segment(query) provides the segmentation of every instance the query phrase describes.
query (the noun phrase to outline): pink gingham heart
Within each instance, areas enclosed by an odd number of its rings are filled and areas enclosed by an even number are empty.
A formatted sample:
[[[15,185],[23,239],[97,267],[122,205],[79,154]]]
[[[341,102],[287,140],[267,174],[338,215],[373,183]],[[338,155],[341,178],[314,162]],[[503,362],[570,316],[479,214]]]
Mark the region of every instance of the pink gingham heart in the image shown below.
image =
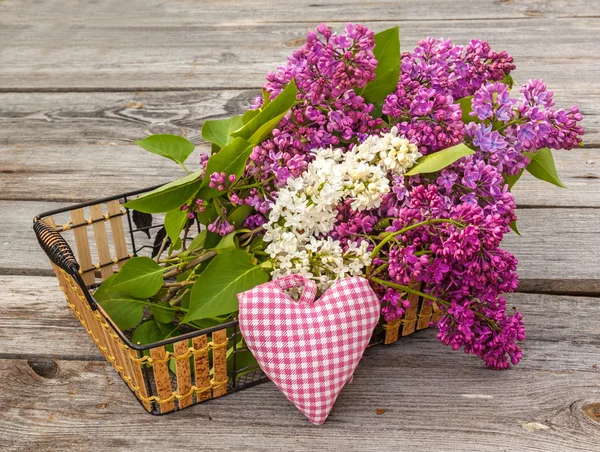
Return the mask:
[[[350,380],[364,352],[379,318],[379,300],[366,279],[357,277],[343,279],[333,284],[318,300],[314,300],[317,291],[315,283],[300,275],[290,275],[239,294],[239,326],[247,345],[263,370],[293,404],[314,424],[320,425],[325,421],[345,383]],[[292,300],[284,290],[298,286],[304,288],[299,302]]]

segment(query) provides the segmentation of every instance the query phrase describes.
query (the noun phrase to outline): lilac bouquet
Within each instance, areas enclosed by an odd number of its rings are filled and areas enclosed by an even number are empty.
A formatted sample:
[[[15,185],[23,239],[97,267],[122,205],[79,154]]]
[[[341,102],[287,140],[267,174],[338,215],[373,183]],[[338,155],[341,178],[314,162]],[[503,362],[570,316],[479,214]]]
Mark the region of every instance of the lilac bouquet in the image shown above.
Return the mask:
[[[201,328],[236,317],[238,293],[271,279],[297,272],[315,281],[322,292],[337,279],[359,275],[367,278],[381,299],[382,322],[393,322],[404,315],[410,294],[421,296],[443,313],[437,324],[439,341],[481,357],[490,368],[506,369],[523,357],[518,343],[525,338],[522,316],[517,310],[508,313],[504,293],[514,291],[518,284],[517,259],[500,246],[504,234],[517,230],[514,198],[510,191],[525,169],[539,179],[561,186],[550,149],[569,149],[581,145],[581,115],[576,106],[568,110],[554,108],[553,93],[539,80],[531,80],[518,89],[513,88],[513,58],[505,52],[494,52],[487,43],[475,39],[465,46],[431,38],[420,41],[414,51],[401,53],[397,27],[376,34],[362,25],[348,24],[340,35],[321,24],[276,72],[268,73],[262,92],[243,115],[205,122],[201,135],[212,144],[212,155],[202,154],[199,171],[191,174],[183,163],[195,147],[181,136],[153,135],[137,143],[145,149],[180,163],[189,174],[125,205],[145,213],[166,213],[164,240],[153,258],[133,258],[98,290],[97,297],[110,314],[113,299],[124,294],[149,304],[154,318],[125,319],[139,340],[163,338],[189,328]],[[139,294],[128,276],[136,271],[162,275],[152,290]],[[201,232],[188,244],[193,223],[201,224]]]

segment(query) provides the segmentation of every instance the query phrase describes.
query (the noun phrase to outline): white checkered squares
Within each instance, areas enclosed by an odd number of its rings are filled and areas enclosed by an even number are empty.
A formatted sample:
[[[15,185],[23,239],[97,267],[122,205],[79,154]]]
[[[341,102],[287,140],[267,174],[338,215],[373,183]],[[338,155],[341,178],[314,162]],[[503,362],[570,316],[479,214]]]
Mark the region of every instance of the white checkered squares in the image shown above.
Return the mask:
[[[379,300],[366,279],[357,277],[343,279],[333,284],[319,300],[315,300],[317,290],[315,283],[299,275],[290,275],[262,285],[238,295],[240,329],[248,346],[264,371],[294,405],[315,424],[319,425],[325,421],[345,383],[349,381],[361,358],[379,318],[380,307]],[[292,287],[304,287],[303,294],[298,302],[293,301],[284,290]]]

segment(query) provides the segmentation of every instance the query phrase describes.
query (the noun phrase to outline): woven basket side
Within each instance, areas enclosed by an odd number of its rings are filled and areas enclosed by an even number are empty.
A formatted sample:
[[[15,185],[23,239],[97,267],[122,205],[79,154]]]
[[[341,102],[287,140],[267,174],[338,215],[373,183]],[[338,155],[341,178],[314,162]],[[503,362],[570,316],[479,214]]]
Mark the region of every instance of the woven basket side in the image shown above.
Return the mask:
[[[150,402],[154,401],[156,397],[148,396],[149,390],[143,378],[142,367],[145,359],[138,357],[136,352],[124,343],[107,322],[101,309],[93,311],[79,287],[72,277],[63,270],[53,266],[61,287],[65,294],[69,306],[101,353],[119,374],[132,391],[136,395],[147,411],[151,411]]]
[[[71,211],[71,221],[58,228],[61,232],[72,231],[74,237],[78,263],[81,268],[80,272],[85,283],[89,286],[106,279],[119,269],[132,255],[127,244],[123,222],[123,217],[127,212],[122,209],[118,200],[113,200],[103,204],[96,204],[87,208],[90,213],[86,213],[86,208],[79,208]],[[93,242],[90,238],[90,230],[93,237]]]
[[[188,340],[183,340],[175,343],[171,351],[165,346],[153,347],[149,352],[149,356],[144,357],[148,370],[152,375],[153,384],[158,395],[152,398],[158,405],[161,414],[184,408],[190,405],[227,394],[228,388],[227,361],[227,347],[229,342],[226,328],[212,333],[212,341],[208,341],[206,335],[201,336]]]
[[[396,342],[400,336],[406,336],[412,334],[416,331],[428,328],[431,322],[437,322],[441,316],[441,312],[435,303],[433,303],[416,294],[410,294],[408,298],[410,303],[410,307],[406,309],[404,315],[400,318],[391,322],[386,323],[383,327],[385,331],[385,335],[384,344],[390,344]],[[413,289],[420,290],[421,282],[412,286]]]

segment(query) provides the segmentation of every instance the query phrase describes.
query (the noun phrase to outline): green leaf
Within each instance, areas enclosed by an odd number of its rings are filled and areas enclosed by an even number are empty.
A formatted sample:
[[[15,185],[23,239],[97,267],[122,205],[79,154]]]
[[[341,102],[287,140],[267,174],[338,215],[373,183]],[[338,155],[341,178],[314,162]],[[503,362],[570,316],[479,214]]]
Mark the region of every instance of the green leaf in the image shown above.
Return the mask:
[[[236,346],[236,370],[237,376],[254,370],[258,367],[258,363],[256,359],[248,349],[244,347],[242,339]],[[233,356],[227,360],[228,372],[231,373],[233,369]],[[232,355],[234,353],[233,346],[230,351]]]
[[[567,188],[560,180],[555,165],[552,153],[549,148],[543,148],[538,150],[532,158],[530,163],[526,168],[527,171],[535,177],[539,179],[550,183],[562,188]]]
[[[267,282],[269,278],[267,273],[251,262],[252,255],[242,250],[230,250],[216,256],[198,278],[192,288],[191,293],[189,311],[184,319],[185,323],[196,320],[227,314],[238,310],[238,303],[237,294],[251,289],[260,284]]]
[[[504,84],[508,85],[510,91],[512,89],[514,84],[514,80],[510,74],[506,74],[508,75],[505,75],[502,81]]]
[[[234,174],[239,178],[245,169],[247,160],[254,147],[242,138],[235,138],[234,141],[215,154],[210,157],[207,164],[206,176],[202,182],[200,191],[198,194],[199,198],[206,200],[216,197],[223,193],[217,189],[209,187],[210,180],[209,175],[215,172],[225,172],[228,176]]]
[[[194,150],[194,145],[183,137],[175,135],[165,134],[159,134],[155,135],[151,135],[142,140],[134,142],[138,145],[149,152],[165,157],[183,166],[184,162]]]
[[[250,244],[248,248],[248,250],[252,253],[256,252],[257,251],[262,251],[266,248],[266,244],[265,243],[262,235],[259,236],[254,238]]]
[[[189,324],[200,330],[213,327],[219,325],[223,323],[221,320],[214,318],[208,318],[199,320],[191,322]]]
[[[144,307],[148,302],[148,300],[143,300],[112,290],[102,292],[99,296],[97,293],[94,294],[96,299],[112,320],[121,330],[127,330],[136,326],[142,319]]]
[[[179,255],[182,258],[186,257],[192,252],[199,249],[203,248],[206,238],[207,234],[207,230],[201,230],[197,236],[193,238],[191,242],[188,245],[186,250],[181,252]]]
[[[255,109],[257,110],[247,110],[242,116],[242,125],[248,124],[247,123],[260,113],[260,109]]]
[[[179,208],[170,211],[166,213],[164,221],[164,226],[167,234],[173,244],[179,237],[181,232],[185,226],[188,221],[188,215],[187,211],[183,211]]]
[[[132,340],[133,343],[143,345],[161,341],[170,337],[175,332],[177,328],[172,325],[164,325],[154,319],[151,319],[141,324],[134,332]]]
[[[510,191],[512,188],[520,178],[523,174],[523,170],[519,171],[516,175],[504,175],[504,179],[506,184],[508,184],[508,187]]]
[[[163,301],[158,303],[151,303],[149,306],[150,311],[155,319],[159,322],[164,324],[169,323],[173,321],[175,317],[175,311],[170,305],[168,301]]]
[[[469,96],[460,99],[457,101],[461,109],[462,113],[462,121],[466,124],[477,120],[478,119],[474,116],[469,115],[472,111],[472,102],[473,96]]]
[[[283,117],[295,103],[297,94],[295,81],[292,79],[277,97],[263,107],[258,115],[254,116],[248,123],[238,130],[232,133],[232,137],[240,137],[252,144],[257,144],[263,141],[277,125]]]
[[[254,207],[244,204],[239,206],[232,210],[227,219],[229,223],[233,225],[237,229],[241,228],[243,223],[250,214],[254,211]]]
[[[198,171],[182,178],[171,182],[156,189],[136,199],[130,201],[124,204],[125,207],[147,213],[161,213],[169,211],[179,207],[191,197],[197,193],[202,183],[200,179],[202,175],[203,171]]]
[[[222,240],[222,236],[219,234],[213,232],[207,231],[206,238],[204,244],[204,248],[207,249],[211,249],[217,246],[220,241]]]
[[[197,214],[197,218],[200,223],[206,226],[211,223],[215,221],[219,215],[213,203],[208,203],[204,211]]]
[[[357,94],[363,97],[367,103],[374,104],[379,113],[382,106],[387,95],[395,90],[398,83],[400,71],[400,51],[399,26],[391,28],[375,34],[375,47],[373,52],[375,57],[378,61],[375,71],[376,78],[372,81],[368,83],[362,88],[355,90]]]
[[[243,123],[242,116],[237,115],[226,119],[210,120],[205,121],[202,127],[202,138],[206,141],[217,145],[222,148],[231,143],[233,140],[231,133],[242,127]]]
[[[153,259],[146,257],[135,257],[128,260],[116,276],[110,289],[140,298],[147,298],[156,294],[160,289],[163,283],[163,278],[164,268],[160,267]]]
[[[509,226],[510,226],[511,230],[513,230],[517,235],[521,236],[521,235],[517,227],[517,225],[516,221],[512,221],[514,222],[511,222]]]
[[[104,299],[104,294],[110,290],[113,283],[114,283],[116,276],[117,278],[118,273],[116,273],[111,276],[102,282],[101,284],[96,290],[93,294],[94,298],[99,301],[99,300]]]
[[[262,93],[263,101],[263,102],[260,109],[263,110],[271,101],[270,92],[269,92],[264,88],[262,88],[261,93]]]
[[[232,232],[221,239],[217,245],[217,246],[211,249],[218,253],[221,253],[229,250],[238,248],[239,244],[236,236],[236,232]]]
[[[459,144],[420,158],[418,163],[409,171],[404,175],[409,176],[419,174],[436,172],[448,166],[464,156],[474,154],[474,151],[462,143]]]

